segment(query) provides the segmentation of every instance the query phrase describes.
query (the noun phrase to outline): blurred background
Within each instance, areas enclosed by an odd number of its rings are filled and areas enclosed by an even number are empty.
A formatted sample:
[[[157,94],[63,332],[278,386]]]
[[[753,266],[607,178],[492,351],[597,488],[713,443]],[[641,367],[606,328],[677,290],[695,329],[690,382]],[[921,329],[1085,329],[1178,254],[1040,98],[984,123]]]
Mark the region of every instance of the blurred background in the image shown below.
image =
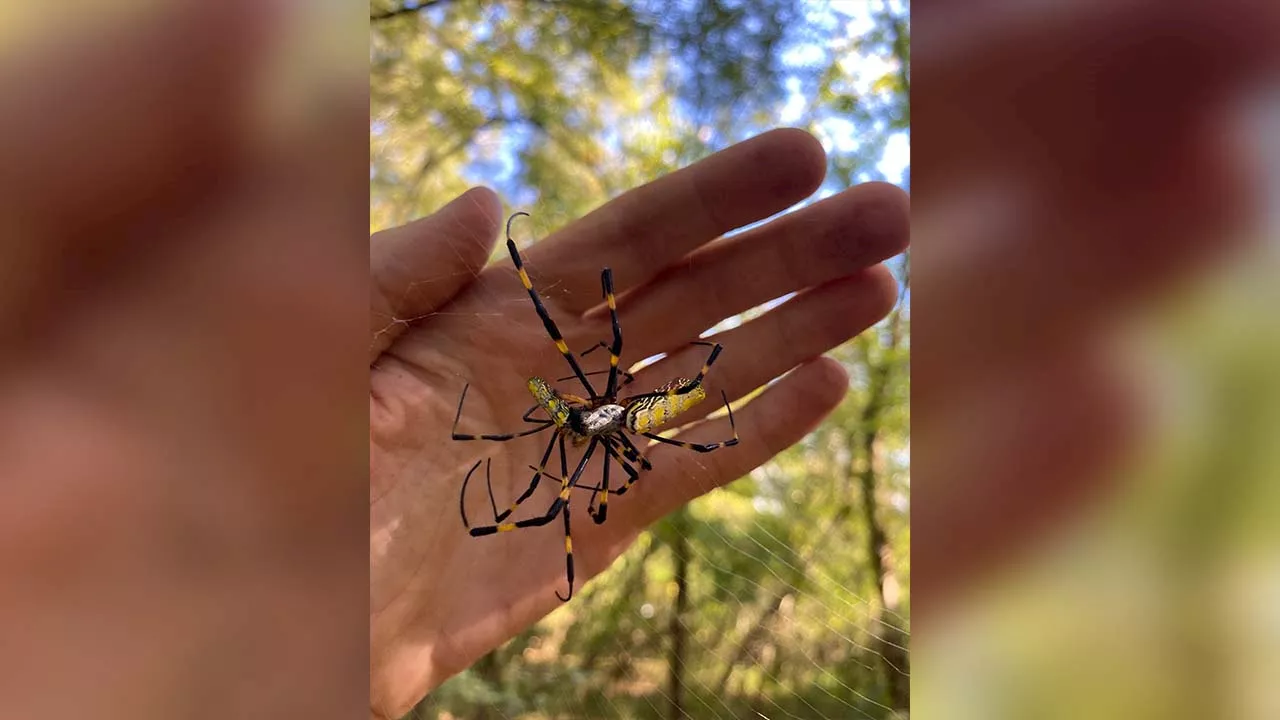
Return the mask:
[[[915,597],[921,632],[914,639],[914,706],[921,718],[1274,718],[1280,715],[1280,398],[1280,295],[1277,290],[1280,182],[1279,4],[1272,2],[995,2],[918,4],[915,9],[913,254],[915,325],[912,404]]]
[[[0,615],[0,718],[359,718],[369,711],[367,398],[368,280],[364,168],[367,151],[367,16],[365,7],[235,0],[96,0],[71,4],[0,3]]]
[[[434,211],[473,184],[495,188],[510,211],[529,211],[538,237],[570,222],[608,199],[741,140],[778,126],[804,127],[821,140],[829,156],[828,178],[811,202],[868,179],[909,185],[910,26],[905,3],[749,0],[493,3],[458,0],[407,5],[375,0],[371,7],[371,231],[392,227]],[[904,300],[880,326],[833,352],[853,378],[847,400],[816,432],[748,477],[710,494],[658,524],[578,598],[432,693],[409,716],[424,718],[885,718],[903,716],[909,706],[910,564],[908,433],[910,322],[905,263],[898,261]]]

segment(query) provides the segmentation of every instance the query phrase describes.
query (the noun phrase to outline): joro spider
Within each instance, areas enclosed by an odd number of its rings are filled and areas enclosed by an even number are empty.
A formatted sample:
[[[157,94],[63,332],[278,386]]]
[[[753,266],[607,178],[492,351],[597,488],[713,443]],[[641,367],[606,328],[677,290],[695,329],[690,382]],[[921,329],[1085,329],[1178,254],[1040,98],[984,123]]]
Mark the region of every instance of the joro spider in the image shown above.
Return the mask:
[[[723,348],[717,343],[695,342],[712,348],[700,371],[692,379],[676,378],[653,391],[618,399],[620,373],[628,384],[633,379],[627,371],[618,369],[623,339],[616,308],[611,269],[605,267],[600,274],[603,294],[611,316],[612,344],[599,343],[581,354],[603,347],[610,352],[610,369],[585,374],[532,285],[510,231],[512,220],[527,213],[517,212],[506,221],[507,248],[522,282],[548,334],[574,373],[562,380],[578,379],[587,391],[587,398],[559,391],[541,377],[530,377],[527,385],[536,402],[521,419],[538,427],[521,432],[504,434],[460,434],[457,429],[469,384],[462,388],[451,438],[457,441],[483,440],[504,442],[552,429],[552,434],[538,466],[528,466],[535,472],[528,486],[507,510],[498,512],[486,464],[486,481],[495,524],[471,527],[465,512],[466,486],[482,461],[477,461],[465,476],[460,495],[460,515],[473,538],[548,524],[562,516],[564,527],[568,596],[555,595],[564,603],[572,597],[574,586],[574,566],[570,522],[571,492],[578,487],[592,492],[588,513],[597,525],[606,521],[609,495],[623,495],[639,478],[638,464],[644,471],[652,468],[627,433],[702,453],[738,444],[739,440],[726,394],[722,393],[732,433],[731,440],[702,444],[664,438],[653,431],[704,400],[707,394],[701,383]],[[560,493],[543,514],[523,520],[506,521],[535,491],[544,475],[560,481]],[[599,487],[578,483],[590,459],[600,447],[606,454]],[[576,447],[587,448],[571,474],[567,469],[566,438]],[[610,489],[610,463],[616,463],[628,477],[617,489]],[[605,392],[598,395],[587,376],[609,373]],[[559,447],[560,477],[554,476],[545,469],[554,448]],[[532,417],[540,408],[548,419]]]

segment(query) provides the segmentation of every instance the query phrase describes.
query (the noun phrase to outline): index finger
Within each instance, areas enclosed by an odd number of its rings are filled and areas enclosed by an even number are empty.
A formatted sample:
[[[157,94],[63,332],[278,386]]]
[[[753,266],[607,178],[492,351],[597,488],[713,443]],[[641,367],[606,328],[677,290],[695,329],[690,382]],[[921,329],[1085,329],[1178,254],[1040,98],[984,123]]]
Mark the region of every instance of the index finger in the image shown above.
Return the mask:
[[[599,275],[602,267],[612,267],[616,293],[640,285],[699,246],[731,230],[778,213],[813,193],[825,177],[826,157],[818,140],[800,129],[772,130],[621,195],[527,250],[525,259],[541,290],[570,311],[583,312],[601,302]]]

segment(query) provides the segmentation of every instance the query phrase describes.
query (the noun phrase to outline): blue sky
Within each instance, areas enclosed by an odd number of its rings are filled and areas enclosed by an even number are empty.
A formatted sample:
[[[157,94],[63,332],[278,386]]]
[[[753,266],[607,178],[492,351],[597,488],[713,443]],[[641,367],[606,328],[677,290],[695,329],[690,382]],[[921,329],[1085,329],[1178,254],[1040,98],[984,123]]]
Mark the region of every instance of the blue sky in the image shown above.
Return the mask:
[[[842,50],[826,44],[831,36],[861,37],[873,28],[872,4],[866,0],[805,0],[805,23],[815,31],[816,41],[792,40],[779,57],[790,75],[784,79],[784,99],[774,113],[777,125],[800,125],[813,93],[812,69],[828,65],[833,53],[843,53],[842,68],[853,80],[853,90],[859,99],[872,103],[878,102],[874,83],[886,74],[897,71],[891,61]],[[517,151],[535,139],[532,128],[517,123],[497,127],[481,135],[471,162],[465,171],[470,181],[496,186],[514,205],[536,202],[538,190],[521,186],[517,177]],[[880,179],[906,186],[910,161],[910,140],[908,132],[897,132],[887,137],[877,159],[858,174],[857,181]],[[852,119],[825,114],[818,119],[813,129],[829,154],[847,154],[859,151],[868,131]],[[474,96],[472,101],[490,107],[504,104],[504,98]],[[828,185],[819,193],[819,197],[827,196],[843,188]],[[642,74],[652,69],[648,61],[635,65],[635,71]],[[716,147],[727,143],[705,133],[703,138]],[[621,146],[616,132],[606,138],[607,144]],[[688,110],[677,103],[675,111],[689,117]],[[504,112],[514,115],[515,108],[503,107]],[[890,5],[901,9],[905,4],[894,1]],[[623,132],[624,123],[616,127]]]

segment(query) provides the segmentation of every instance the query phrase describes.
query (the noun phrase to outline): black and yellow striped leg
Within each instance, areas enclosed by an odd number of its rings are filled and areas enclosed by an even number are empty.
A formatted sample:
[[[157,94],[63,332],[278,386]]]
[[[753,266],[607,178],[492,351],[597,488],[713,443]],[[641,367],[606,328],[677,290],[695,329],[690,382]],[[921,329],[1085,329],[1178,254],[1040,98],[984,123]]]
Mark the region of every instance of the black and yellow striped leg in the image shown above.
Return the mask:
[[[606,394],[607,398],[616,398],[618,374],[618,367],[623,346],[622,333],[617,313],[611,269],[606,267],[602,271],[601,277],[602,289],[606,303],[609,308],[613,340],[613,344],[609,347],[610,359],[610,367]]]
[[[691,344],[704,345],[710,345],[712,349],[706,361],[696,376],[688,383],[676,391],[680,395],[691,391],[696,387],[700,385],[719,355],[723,348],[719,343],[710,343],[703,341],[696,341]]]
[[[495,522],[499,522],[516,509],[525,498],[524,496],[508,511],[500,515],[497,509],[491,482],[491,459],[485,459],[486,474],[486,486],[492,512]],[[482,461],[478,460],[466,474],[460,493],[460,513],[464,527],[470,530],[470,526],[465,511],[466,489],[469,483],[470,478],[478,468]],[[537,484],[536,475],[533,486]],[[551,443],[555,442],[554,436]]]
[[[572,598],[573,594],[575,577],[571,531],[570,522],[571,513],[567,506],[562,513],[564,526],[566,562],[566,576],[568,583],[568,596],[562,596],[558,591],[555,591],[556,597],[563,602],[567,602]]]
[[[473,537],[477,537],[515,530],[520,528],[544,526],[554,520],[558,512],[566,508],[568,504],[572,485],[581,474],[595,446],[597,440],[593,438],[587,452],[579,463],[570,479],[560,477],[562,484],[561,491],[544,514],[533,518],[512,522],[503,522],[488,526],[481,526],[470,528],[469,532]],[[538,468],[529,466],[533,470],[537,472]]]
[[[733,435],[731,439],[720,442],[701,444],[669,439],[653,433],[645,432],[640,434],[652,440],[702,453],[713,451],[722,447],[730,447],[738,444],[739,440],[734,423],[731,407],[723,390],[722,397],[726,408]]]
[[[615,454],[615,458],[627,474],[629,478],[622,486],[618,488],[615,494],[620,495],[625,494],[630,488],[639,478],[639,473],[625,458]],[[616,447],[613,451],[617,452]]]
[[[606,490],[601,486],[596,486],[579,483],[574,484],[576,488],[592,491],[593,495],[600,493],[606,493],[610,495],[622,495],[638,478],[639,473],[620,453],[619,448],[612,445],[613,438],[602,438],[601,442],[612,451],[612,459],[620,465],[628,475],[628,481],[620,488]]]
[[[469,529],[470,536],[478,537],[515,530],[520,528],[537,527],[545,525],[554,520],[558,513],[565,509],[566,501],[558,496],[548,509],[546,513],[536,517],[518,521],[501,523],[494,525],[473,527]]]
[[[469,385],[467,383],[462,391],[456,413],[451,435],[452,439],[458,441],[484,440],[502,442],[539,433],[556,424],[550,420],[539,420],[529,417],[533,410],[527,411],[522,419],[528,422],[540,425],[533,429],[517,433],[499,434],[459,434],[457,430]]]
[[[588,509],[588,513],[596,524],[601,524],[605,521],[607,514],[607,503],[609,495],[623,495],[639,478],[639,472],[624,458],[618,454],[618,449],[613,446],[610,438],[603,438],[601,442],[609,455],[603,473],[604,482],[599,486],[593,486],[576,483],[574,487],[590,491],[592,495],[592,502]],[[620,488],[610,489],[608,482],[608,460],[616,461],[628,475],[628,479]],[[597,511],[597,499],[600,503]]]
[[[588,507],[588,513],[596,524],[602,524],[607,517],[608,497],[610,493],[609,480],[611,462],[615,457],[612,447],[606,438],[603,442],[606,455],[603,462],[601,485],[593,492],[592,499]]]
[[[567,474],[567,461],[563,434],[557,433],[549,443],[530,483],[525,490],[508,509],[500,513],[495,510],[495,522],[500,523],[513,512],[534,493],[540,482],[541,477],[546,474],[546,465],[553,449],[559,444],[561,467],[561,476]]]
[[[639,478],[639,473],[628,461],[625,457],[620,454],[618,448],[614,447],[609,439],[605,439],[605,444],[611,459],[617,462],[627,475],[627,480],[618,488],[611,493],[619,496],[625,494],[630,488]],[[606,484],[603,488],[597,488],[597,490],[607,493],[602,497],[602,502],[607,501],[608,488]],[[598,522],[604,522],[603,513],[601,518]]]
[[[600,438],[592,438],[584,454],[571,477],[563,479],[561,495],[565,502],[564,515],[565,546],[566,558],[566,576],[568,583],[568,596],[562,596],[556,591],[557,598],[564,602],[569,601],[573,595],[575,577],[570,519],[569,495],[586,467],[598,444]]]
[[[651,463],[643,456],[639,450],[626,435],[619,433],[612,437],[620,441],[623,446],[622,453],[626,458],[632,462],[639,463],[643,470],[648,470],[652,469]]]
[[[511,222],[518,216],[528,216],[528,213],[516,212],[507,221],[507,247],[516,269],[520,280],[529,295],[537,313],[550,337],[555,343],[557,348],[573,370],[575,376],[580,380],[592,399],[599,398],[577,361],[567,346],[559,330],[533,286],[524,266],[515,243],[510,234]]]
[[[516,529],[542,526],[550,523],[561,513],[568,515],[570,511],[570,496],[599,442],[599,438],[592,438],[584,454],[571,476],[558,478],[562,482],[560,492],[546,512],[541,516],[513,522],[505,522],[490,526],[476,527],[469,530],[471,536],[478,537],[516,530]],[[561,596],[557,590],[556,596],[565,602],[572,597],[574,581],[574,570],[572,554],[572,543],[569,522],[565,522],[566,573],[569,584],[569,597]],[[536,467],[529,468],[538,471]]]

